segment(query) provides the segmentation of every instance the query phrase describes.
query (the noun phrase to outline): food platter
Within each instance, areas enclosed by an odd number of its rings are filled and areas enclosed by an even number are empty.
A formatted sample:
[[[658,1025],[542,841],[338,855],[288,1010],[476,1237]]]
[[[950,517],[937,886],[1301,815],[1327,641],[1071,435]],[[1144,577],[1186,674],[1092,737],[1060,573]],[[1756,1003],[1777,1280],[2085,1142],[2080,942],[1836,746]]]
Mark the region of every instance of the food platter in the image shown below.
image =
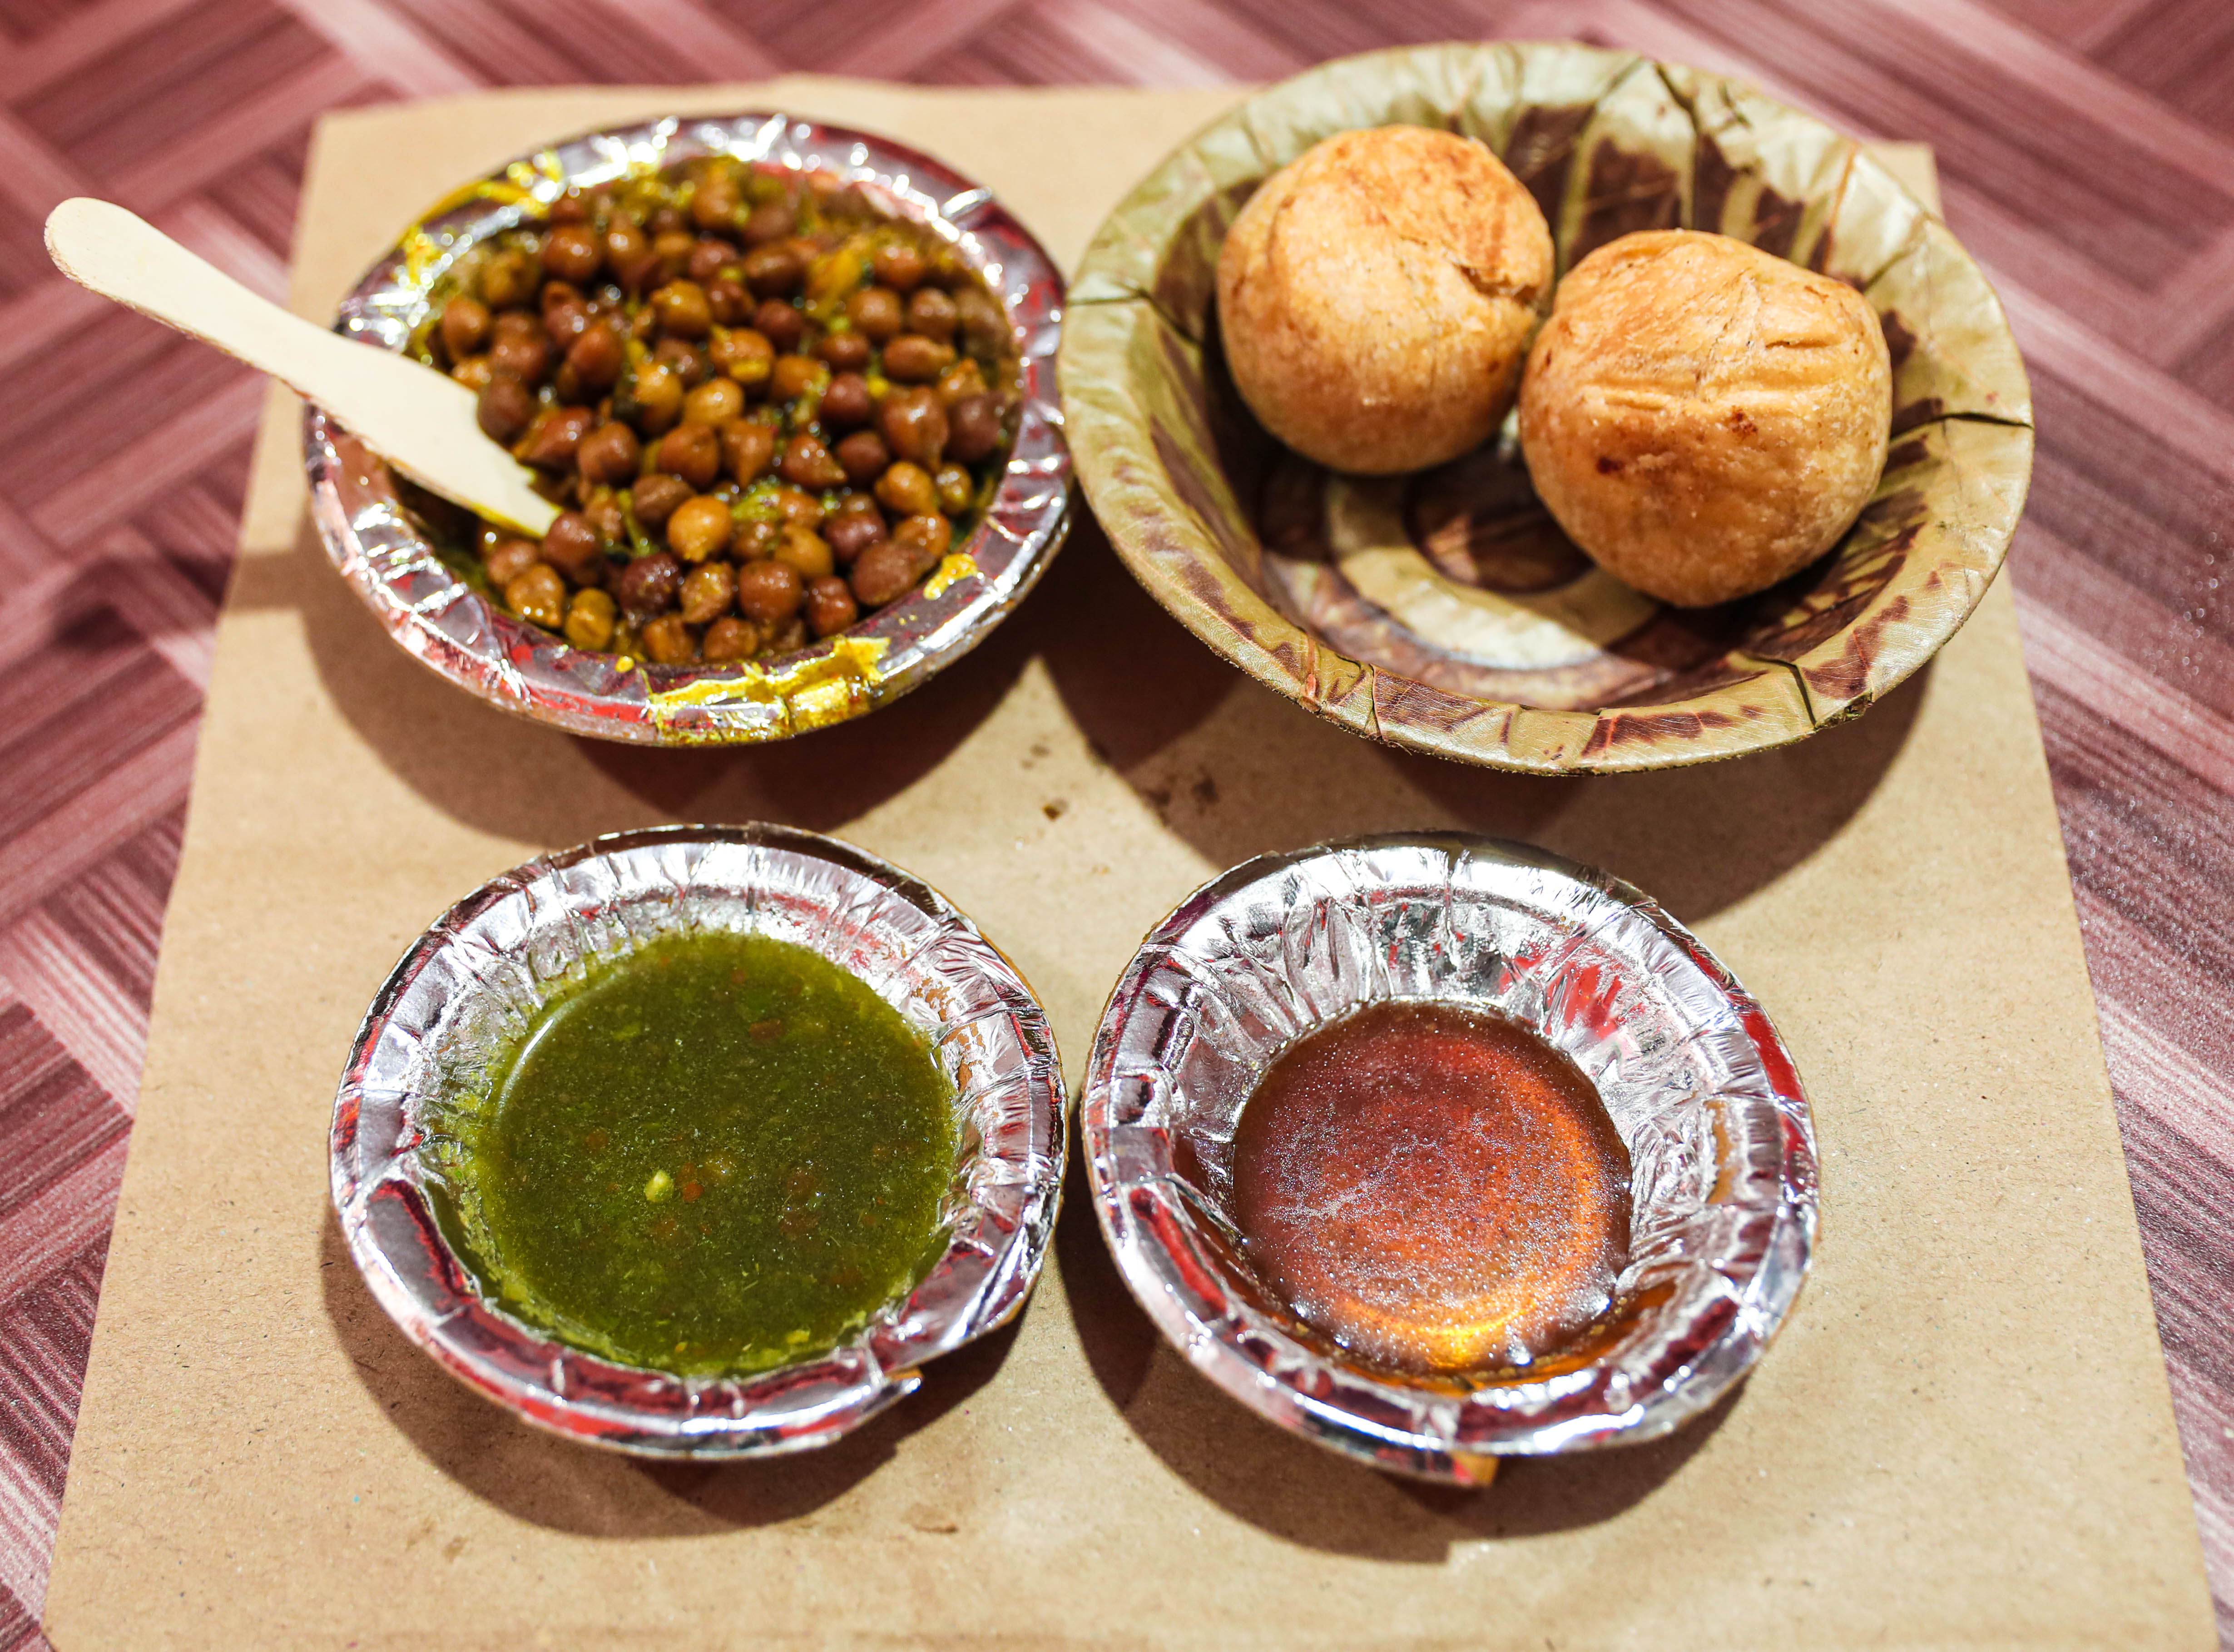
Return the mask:
[[[1065,333],[1065,386],[1081,440],[1088,489],[1134,573],[1199,630],[1206,611],[1195,601],[1213,585],[1229,617],[1250,617],[1209,634],[1222,647],[1263,619],[1303,627],[1332,642],[1370,635],[1391,643],[1368,661],[1369,732],[1383,739],[1411,739],[1421,728],[1382,713],[1384,689],[1409,705],[1393,662],[1424,662],[1417,687],[1450,679],[1431,656],[1451,640],[1424,616],[1468,614],[1475,654],[1507,650],[1501,666],[1480,658],[1465,669],[1528,679],[1545,700],[1643,672],[1571,752],[1556,743],[1534,754],[1551,767],[1678,763],[1796,737],[1819,718],[1827,648],[1852,662],[1857,625],[1899,646],[1869,645],[1873,660],[1909,651],[1905,672],[1969,613],[2005,543],[2018,497],[1989,489],[1960,512],[1929,503],[1969,473],[1950,456],[1975,438],[1999,453],[2003,472],[2028,451],[2023,379],[2004,334],[1972,337],[1962,317],[1999,322],[1989,291],[1913,199],[1878,177],[1852,142],[1748,92],[1618,55],[1574,48],[1440,48],[1345,61],[1255,97],[1162,167],[1107,222],[1088,253],[1084,299]],[[1646,898],[1602,876],[1525,850],[1438,839],[1362,843],[1251,863],[1202,891],[1158,932],[1116,989],[1087,1086],[1087,1142],[1105,1234],[1151,1315],[1207,1373],[1277,1421],[1386,1466],[1475,1484],[1506,1454],[1540,1454],[1656,1437],[1710,1407],[1767,1346],[1806,1274],[1814,1223],[1814,1159],[1806,1102],[1791,1061],[1760,1009],[1700,944]],[[1554,1362],[1542,1371],[1523,1348],[1512,1369],[1456,1373],[1464,1394],[1351,1367],[1350,1352],[1298,1316],[1259,1274],[1261,1234],[1244,1232],[1234,1218],[1228,1159],[1251,1088],[1299,1041],[1368,1001],[1466,1002],[1493,1012],[1544,1041],[1588,1081],[1594,1106],[1619,1134],[1636,1187],[1636,1245],[1624,1237],[1611,1265],[1619,1272],[1580,1341],[1545,1348]],[[1530,389],[1547,378],[1539,348],[1522,380],[1519,360],[1548,297],[1550,264],[1565,271],[1623,232],[1669,218],[1741,231],[1766,245],[1693,238],[1716,257],[1747,259],[1747,292],[1783,271],[1865,336],[1875,375],[1856,394],[1875,404],[1875,442],[1836,521],[1852,519],[1886,447],[1888,340],[1898,340],[1900,381],[1890,421],[1901,437],[1871,503],[1826,563],[1795,577],[1813,594],[1799,604],[1822,639],[1814,653],[1777,667],[1775,649],[1754,622],[1773,608],[1793,622],[1783,586],[1754,601],[1695,613],[1667,611],[1601,570],[1535,580],[1513,599],[1451,571],[1460,564],[1478,573],[1522,540],[1539,561],[1559,528],[1543,519],[1519,533],[1512,524],[1533,508],[1508,435],[1492,447],[1481,443],[1498,417],[1466,384],[1488,374]],[[631,1372],[517,1323],[452,1244],[442,1260],[384,1255],[376,1236],[413,1235],[439,1250],[457,1225],[428,1211],[451,1208],[463,1159],[402,1152],[405,1141],[455,1142],[444,1100],[467,1081],[430,1068],[376,1086],[379,1104],[369,1115],[387,1126],[368,1159],[358,1139],[369,1095],[346,1084],[336,1107],[336,1203],[376,1295],[445,1364],[533,1420],[625,1449],[697,1455],[793,1449],[828,1441],[911,1387],[912,1376],[886,1376],[915,1343],[881,1323],[833,1352],[757,1379],[725,1374],[714,1385],[656,1368]],[[1292,410],[1264,401],[1261,375],[1303,324],[1282,310],[1308,302],[1294,284],[1307,240],[1275,257],[1263,243],[1265,224],[1304,206],[1301,166],[1244,207],[1262,167],[1314,142],[1331,127],[1343,135],[1309,151],[1351,158],[1325,164],[1394,167],[1395,174],[1435,177],[1448,164],[1461,170],[1453,211],[1470,215],[1487,190],[1511,224],[1495,224],[1470,249],[1466,278],[1452,284],[1457,308],[1426,330],[1432,350],[1479,299],[1481,284],[1519,283],[1487,302],[1497,317],[1490,355],[1453,382],[1462,417],[1433,439],[1434,457],[1460,454],[1421,474],[1344,475],[1274,450],[1251,418]],[[935,580],[814,649],[794,688],[769,689],[794,667],[781,661],[691,671],[569,647],[458,586],[452,598],[389,601],[403,586],[375,578],[354,513],[335,531],[338,447],[345,440],[314,410],[308,437],[322,525],[358,592],[390,620],[391,635],[425,641],[460,613],[482,643],[502,637],[479,681],[514,696],[514,709],[555,709],[522,687],[543,664],[578,683],[600,673],[610,692],[599,717],[648,682],[649,723],[623,713],[617,727],[684,741],[778,737],[865,710],[905,681],[911,646],[932,666],[998,619],[1002,569],[968,568]],[[865,136],[766,116],[691,125],[670,120],[624,134],[604,134],[516,166],[463,193],[523,211],[552,208],[547,197],[564,184],[572,209],[542,239],[544,310],[580,303],[571,274],[578,256],[584,279],[629,234],[650,261],[632,206],[616,223],[592,230],[578,186],[599,170],[673,176],[676,147],[811,163],[831,179],[866,180],[892,199],[927,202],[1013,317],[1035,303],[1053,308],[1061,290],[1030,262],[1037,249],[983,194],[948,174],[927,192],[929,162],[898,160]],[[1012,553],[1019,598],[1061,524],[1059,417],[1028,400],[1013,460],[977,536]],[[360,1035],[350,1083],[426,1046],[471,1051],[474,1084],[498,1066],[485,1025],[525,1024],[531,1008],[506,997],[501,1012],[478,1008],[465,976],[431,1010],[376,1004]],[[415,229],[345,308],[344,325],[397,346],[424,330],[427,284],[438,265],[471,254],[489,223]],[[387,995],[412,989],[403,976],[447,982],[453,931],[518,884],[530,890],[526,910],[602,911],[613,898],[594,876],[583,889],[532,893],[579,863],[593,871],[608,865],[594,846],[498,881],[432,931]],[[989,1276],[1009,1282],[995,1311],[941,1286],[947,1311],[932,1352],[996,1325],[1022,1299],[1043,1246],[1053,1185],[1033,1192],[1042,1217],[991,1218],[1026,1245],[1025,1261],[994,1263]],[[1520,714],[1547,707],[1504,704],[1502,722],[1469,711],[1427,748],[1513,760]],[[471,981],[566,979],[583,957],[550,971],[536,962],[550,943],[530,937],[492,962],[482,956],[494,944],[487,935],[468,946]],[[1305,229],[1344,248],[1328,269],[1337,286],[1362,279],[1371,219],[1386,215],[1368,199],[1364,228]],[[753,336],[765,371],[768,336],[799,325],[781,289],[736,290],[739,302],[763,301]],[[611,478],[591,473],[585,424],[578,499],[592,482],[632,479],[638,509],[657,475],[625,429],[625,462]],[[1670,624],[1695,650],[1752,615],[1713,659],[1672,663],[1636,637]],[[1263,334],[1231,331],[1244,294],[1218,241],[1231,225],[1231,251],[1247,250]],[[703,311],[705,289],[670,276],[637,316],[635,331],[656,334],[667,299]],[[1349,450],[1395,453],[1388,420],[1362,437],[1337,418],[1319,440]],[[710,900],[740,900],[752,912],[796,905],[792,898],[713,878]],[[999,1250],[966,1220],[957,1230],[950,1268],[984,1275],[983,1251]],[[675,339],[682,354],[635,356],[615,395],[641,401],[646,375],[700,348]],[[1340,657],[1283,645],[1285,658],[1306,657],[1314,694],[1342,679]],[[1556,98],[1594,88],[1559,141],[1545,137]],[[1218,338],[1257,341],[1246,362],[1237,353],[1240,402],[1219,363]],[[1322,378],[1359,358],[1348,348],[1314,363],[1306,355],[1291,383]],[[460,310],[453,297],[441,317],[441,337],[459,372],[471,365],[450,324]],[[804,258],[770,237],[744,255],[746,266]],[[920,622],[959,585],[971,588],[953,625]],[[1342,388],[1328,408],[1368,406],[1405,391]],[[1455,514],[1424,530],[1418,496],[1440,491]],[[1608,178],[1645,179],[1658,191],[1626,186],[1618,210],[1597,199]],[[615,845],[613,868],[666,852],[659,844]],[[656,1217],[614,1185],[629,1232]],[[717,370],[728,430],[736,428],[741,393]],[[1050,323],[1030,336],[1028,376],[1042,374]],[[1492,268],[1506,245],[1525,243],[1525,273]],[[898,361],[899,340],[879,355],[857,343],[872,375]],[[1682,138],[1687,170],[1645,164]],[[883,1310],[911,1323],[928,1311],[911,1295]],[[1853,715],[1876,692],[1860,684],[1830,715]],[[1050,1162],[1043,1144],[1006,1169],[1011,1177]],[[707,506],[726,539],[739,500]],[[447,1283],[423,1302],[399,1282],[437,1278]],[[1596,280],[1593,258],[1560,290],[1564,297]],[[461,337],[484,336],[487,309],[473,310]],[[802,268],[820,272],[843,256],[833,245]],[[1573,373],[1579,346],[1562,334],[1564,370]],[[1194,558],[1192,573],[1174,579],[1172,552]],[[1414,601],[1390,602],[1382,586],[1413,586]],[[685,556],[677,509],[665,539]],[[824,917],[834,924],[857,901],[837,899]],[[415,1028],[382,1065],[397,1024]],[[1623,248],[1682,239],[1645,236],[1617,240]],[[1175,409],[1177,426],[1158,426],[1138,452],[1143,431]],[[1907,593],[1929,589],[1943,594],[1935,609]],[[1556,651],[1589,637],[1585,660]],[[686,702],[706,720],[678,722],[675,708]],[[1833,603],[1822,597],[1841,579],[1855,589]],[[1617,330],[1636,353],[1633,315]],[[617,589],[650,564],[637,552]],[[1004,1141],[1010,1132],[976,1129],[972,1139]],[[1544,330],[1543,340],[1571,321],[1566,308]],[[997,237],[1029,251],[998,257]],[[1011,533],[1009,516],[1022,509],[1029,526]],[[714,205],[710,222],[747,209]],[[387,1210],[398,1198],[412,1208],[408,1221]],[[1503,150],[1518,175],[1503,171],[1492,150]],[[1741,442],[1760,438],[1741,413]],[[1948,402],[1967,385],[1976,406]],[[1793,264],[1819,266],[1827,275],[1801,273]]]
[[[1150,674],[1094,701],[1058,656],[1017,675],[938,761],[811,804],[818,748],[921,737],[924,701],[839,737],[722,763],[616,754],[480,715],[395,650],[297,536],[297,474],[262,476],[241,588],[225,623],[141,1105],[48,1615],[56,1641],[503,1640],[546,1623],[587,1641],[667,1635],[1047,1644],[1092,1636],[1173,1645],[1239,1645],[1274,1631],[1299,1643],[1633,1642],[1682,1613],[1712,1641],[1923,1642],[1938,1636],[2185,1642],[2209,1610],[2182,1546],[2193,1544],[2063,873],[2005,591],[1894,705],[1773,761],[1593,786],[1544,787],[1393,757],[1241,685]],[[1481,1493],[1410,1486],[1260,1423],[1196,1374],[1135,1310],[1078,1198],[1030,1311],[971,1351],[926,1366],[924,1389],[824,1452],[730,1467],[642,1465],[519,1426],[399,1335],[343,1245],[323,1177],[333,1073],[369,996],[426,918],[525,853],[652,817],[749,819],[790,811],[837,828],[957,895],[1046,994],[1050,1020],[1078,1053],[1144,930],[1203,880],[1269,844],[1363,831],[1481,828],[1539,838],[1662,894],[1763,998],[1804,1068],[1826,1172],[1825,1246],[1772,1355],[1708,1414],[1655,1444],[1506,1467]],[[1005,97],[821,84],[754,99],[939,140],[982,122],[983,146],[952,151],[1060,246],[1066,201],[1088,218],[1211,110],[1209,99],[1088,93]],[[304,291],[340,291],[361,265],[366,222],[390,224],[477,157],[592,121],[624,127],[670,100],[641,91],[350,114],[329,129],[301,244]],[[1163,619],[1074,560],[1056,612],[1107,620],[1095,644],[1130,649]],[[1131,746],[1106,737],[1127,716],[1163,719]],[[1228,781],[1219,798],[1186,792],[1197,769]]]

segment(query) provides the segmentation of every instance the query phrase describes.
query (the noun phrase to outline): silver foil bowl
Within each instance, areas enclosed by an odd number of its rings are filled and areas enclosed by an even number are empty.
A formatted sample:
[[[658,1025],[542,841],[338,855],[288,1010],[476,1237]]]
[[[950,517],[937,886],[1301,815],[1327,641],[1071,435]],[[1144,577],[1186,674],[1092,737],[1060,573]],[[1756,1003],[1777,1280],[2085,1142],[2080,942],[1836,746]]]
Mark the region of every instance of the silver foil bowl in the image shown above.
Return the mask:
[[[405,955],[366,1013],[335,1101],[330,1163],[332,1197],[349,1250],[375,1297],[408,1336],[465,1382],[540,1427],[591,1444],[648,1456],[728,1459],[826,1446],[919,1386],[918,1366],[1002,1325],[1020,1309],[1041,1267],[1058,1207],[1066,1143],[1066,1105],[1056,1048],[1042,1009],[1008,960],[949,902],[921,882],[859,850],[808,832],[760,826],[674,827],[617,835],[530,862],[491,881],[446,913]],[[487,1094],[490,1066],[545,1001],[594,960],[629,951],[657,934],[703,928],[758,933],[804,946],[862,978],[924,1035],[954,1087],[959,1155],[942,1210],[950,1243],[918,1286],[831,1353],[743,1378],[687,1378],[613,1363],[562,1343],[490,1303],[443,1233],[436,1136],[447,1106]]]
[[[1054,378],[1065,289],[1052,259],[986,190],[931,158],[882,138],[776,114],[754,113],[715,118],[672,119],[584,135],[516,161],[441,202],[370,269],[341,305],[335,330],[377,348],[401,352],[429,311],[432,286],[474,244],[527,221],[571,186],[593,186],[712,153],[833,173],[859,186],[888,211],[930,226],[983,276],[1016,330],[1022,396],[1007,467],[982,521],[924,585],[842,633],[792,653],[728,666],[663,667],[580,650],[494,606],[447,565],[398,496],[389,467],[313,405],[305,408],[304,454],[316,521],[331,560],[396,643],[441,676],[494,706],[582,735],[655,745],[715,744],[777,740],[853,717],[906,693],[972,649],[1026,596],[1059,547],[1068,526],[1070,467]]]
[[[1147,937],[1111,996],[1089,1060],[1081,1133],[1099,1218],[1128,1286],[1172,1344],[1225,1390],[1281,1426],[1384,1468],[1466,1485],[1487,1480],[1499,1456],[1556,1453],[1657,1438],[1713,1405],[1758,1358],[1792,1306],[1811,1258],[1818,1176],[1809,1110],[1792,1061],[1761,1010],[1690,932],[1626,884],[1540,851],[1479,838],[1439,834],[1367,838],[1251,860],[1200,889]],[[1477,1005],[1530,1028],[1570,1057],[1596,1086],[1632,1159],[1631,1253],[1585,1365],[1459,1383],[1409,1381],[1362,1370],[1257,1282],[1228,1216],[1233,1133],[1244,1104],[1276,1054],[1300,1035],[1362,1002],[1432,999]]]

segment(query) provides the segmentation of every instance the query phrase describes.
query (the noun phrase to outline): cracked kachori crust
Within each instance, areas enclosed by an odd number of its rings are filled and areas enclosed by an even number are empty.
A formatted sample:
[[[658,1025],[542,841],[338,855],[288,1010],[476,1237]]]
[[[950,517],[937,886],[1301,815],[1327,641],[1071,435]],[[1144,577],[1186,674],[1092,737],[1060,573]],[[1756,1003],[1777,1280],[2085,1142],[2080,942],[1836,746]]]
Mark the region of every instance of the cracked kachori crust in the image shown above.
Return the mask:
[[[1813,560],[1839,541],[1876,489],[1886,460],[1891,415],[1891,364],[1882,327],[1870,303],[1852,288],[1728,237],[1686,230],[1628,234],[1589,254],[1559,284],[1551,316],[1532,347],[1519,401],[1523,454],[1540,500],[1575,544],[1624,583],[1678,607],[1715,604],[1764,589]]]
[[[1549,297],[1554,265],[1551,234],[1536,200],[1484,145],[1443,130],[1397,125],[1340,134],[1320,142],[1265,181],[1236,219],[1220,252],[1217,277],[1219,321],[1227,363],[1244,400],[1271,432],[1304,456],[1341,471],[1382,475],[1421,469],[1453,458],[1486,440],[1511,408],[1523,355]]]

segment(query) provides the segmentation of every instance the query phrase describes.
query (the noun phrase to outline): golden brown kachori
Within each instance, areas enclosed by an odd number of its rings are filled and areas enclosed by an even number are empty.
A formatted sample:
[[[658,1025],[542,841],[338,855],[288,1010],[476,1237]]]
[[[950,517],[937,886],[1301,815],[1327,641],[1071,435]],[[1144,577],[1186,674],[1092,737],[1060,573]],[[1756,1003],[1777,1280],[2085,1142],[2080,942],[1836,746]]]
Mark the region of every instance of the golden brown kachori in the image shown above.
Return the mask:
[[[1271,432],[1309,459],[1351,473],[1388,474],[1424,468],[1458,456],[1489,437],[1511,408],[1522,358],[1550,293],[1554,265],[1551,232],[1533,197],[1482,143],[1443,130],[1395,125],[1341,134],[1320,142],[1264,182],[1231,226],[1218,266],[1218,313],[1227,362],[1244,400]]]
[[[1558,286],[1552,314],[1532,348],[1519,402],[1522,450],[1538,496],[1568,535],[1604,567],[1630,585],[1679,607],[1718,604],[1766,588],[1814,559],[1839,539],[1875,490],[1885,464],[1891,415],[1891,367],[1884,332],[1870,302],[1852,288],[1728,237],[1689,231],[1655,231],[1626,235],[1585,257]]]

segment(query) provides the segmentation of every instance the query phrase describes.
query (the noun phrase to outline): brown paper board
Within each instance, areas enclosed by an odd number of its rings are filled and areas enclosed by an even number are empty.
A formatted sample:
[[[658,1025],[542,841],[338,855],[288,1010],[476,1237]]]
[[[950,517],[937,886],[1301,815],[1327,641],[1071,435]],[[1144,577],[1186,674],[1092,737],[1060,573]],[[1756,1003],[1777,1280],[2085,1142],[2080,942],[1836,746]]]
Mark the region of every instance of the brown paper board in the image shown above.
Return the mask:
[[[415,666],[358,609],[304,528],[297,409],[275,395],[217,652],[192,813],[160,971],[145,1084],[85,1393],[45,1621],[56,1647],[966,1646],[2211,1646],[2212,1626],[2045,767],[2005,587],[1927,670],[1859,721],[1771,754],[1655,776],[1552,781],[1466,769],[1371,747],[1227,669],[1147,601],[1085,526],[1031,599],[977,654],[909,701],[784,747],[724,754],[643,752],[591,744],[503,719]],[[1076,1076],[1105,993],[1142,932],[1201,879],[1254,852],[1369,830],[1461,826],[1538,841],[1630,878],[1699,929],[1780,1023],[1813,1095],[1824,1165],[1819,1260],[1787,1330],[1736,1398],[1665,1443],[1512,1466],[1486,1492],[1457,1493],[1387,1479],[1277,1432],[1218,1395],[1157,1339],[1114,1277],[1075,1175],[1053,1264],[1017,1330],[932,1368],[924,1392],[827,1453],[753,1466],[653,1468],[539,1435],[450,1381],[381,1317],[340,1247],[326,1198],[326,1127],[333,1087],[359,1015],[406,943],[454,898],[532,852],[650,821],[760,818],[833,830],[929,878],[974,915],[1037,986]],[[1232,94],[937,93],[805,80],[749,92],[536,92],[334,116],[320,129],[297,249],[297,305],[322,315],[402,222],[449,185],[546,137],[669,107],[779,103],[913,140],[986,180],[1068,262],[1121,189]]]

